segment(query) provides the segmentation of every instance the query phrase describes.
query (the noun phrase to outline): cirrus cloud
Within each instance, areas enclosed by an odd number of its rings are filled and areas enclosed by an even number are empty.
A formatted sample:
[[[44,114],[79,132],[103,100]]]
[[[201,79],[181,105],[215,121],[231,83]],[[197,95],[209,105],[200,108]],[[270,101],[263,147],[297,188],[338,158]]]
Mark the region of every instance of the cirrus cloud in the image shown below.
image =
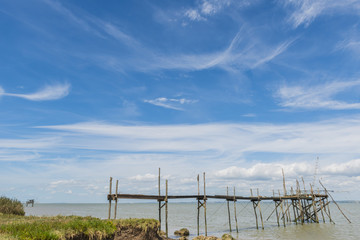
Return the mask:
[[[7,96],[21,98],[32,101],[40,101],[57,100],[65,97],[69,94],[70,90],[70,84],[66,83],[62,84],[58,83],[53,85],[48,85],[37,91],[37,92],[25,94],[17,93],[9,93],[4,91],[0,85],[0,96]]]

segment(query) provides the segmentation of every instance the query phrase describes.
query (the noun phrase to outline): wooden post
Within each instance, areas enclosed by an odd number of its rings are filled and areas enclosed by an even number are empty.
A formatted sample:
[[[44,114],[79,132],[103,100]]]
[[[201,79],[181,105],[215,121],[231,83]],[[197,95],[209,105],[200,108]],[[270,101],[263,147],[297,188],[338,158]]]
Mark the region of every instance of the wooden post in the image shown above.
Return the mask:
[[[323,209],[323,202],[321,197],[319,197],[319,202],[322,216],[323,222],[324,223],[325,223],[325,219]]]
[[[205,176],[205,172],[203,173],[204,189],[204,198],[203,202],[204,200],[203,206],[204,204],[204,210],[205,226],[205,236],[207,236],[207,225],[206,210],[206,183]]]
[[[237,234],[239,232],[238,229],[237,215],[236,206],[236,201],[235,186],[234,188],[234,200],[233,198],[234,204],[234,214],[235,218],[236,228]]]
[[[275,208],[277,220],[278,228],[280,226],[279,221],[278,211],[277,208],[278,206],[276,201],[274,199],[275,207]],[[273,189],[273,196],[275,199],[275,194]]]
[[[110,181],[109,192],[109,210],[108,217],[109,221],[111,217],[111,207],[112,195],[111,197],[112,191],[112,177],[110,177]]]
[[[303,214],[304,218],[304,223],[306,219],[307,223],[309,219],[308,218],[308,214],[309,216],[308,211],[308,205],[307,207],[306,201],[305,199],[301,199],[303,211],[304,215]]]
[[[336,224],[335,223],[332,219],[330,215],[330,209],[328,205],[329,203],[328,199],[327,198],[327,197],[323,199],[322,200],[324,204],[324,211],[325,213],[329,218],[330,223]],[[329,214],[328,211],[327,213],[326,207],[327,206],[328,206]],[[326,204],[324,200],[324,199],[326,199]]]
[[[293,208],[294,220],[294,221],[296,224],[297,226],[297,219],[298,217],[296,213],[295,204],[293,199],[292,198],[291,203]],[[292,186],[291,189],[291,195],[294,195],[293,188]]]
[[[199,196],[200,196],[200,192],[199,177],[199,173],[197,176],[198,192],[198,197],[197,204],[198,202],[197,211],[197,234],[199,237],[199,222],[200,212],[200,208],[201,206]]]
[[[305,178],[301,177],[302,179],[304,190],[304,194],[306,194],[306,189],[304,179]]]
[[[116,191],[115,202],[115,206],[114,219],[116,219],[117,215],[117,210],[118,196],[117,198],[118,194],[118,181],[119,183],[118,179],[116,182]]]
[[[315,203],[315,199],[316,201],[315,196],[313,190],[312,184],[311,186],[310,184],[311,189],[312,203],[313,209],[315,216],[316,223],[319,223],[319,219],[317,213],[317,209]]]
[[[161,186],[160,167],[158,170],[158,195],[160,198],[161,194]],[[161,232],[161,211],[162,207],[161,205],[161,201],[162,200],[158,199],[159,209],[158,208],[159,214],[159,229]]]
[[[256,206],[257,206],[255,202],[257,200],[253,200],[252,198],[251,202],[252,201],[254,212],[255,217],[256,221],[256,227],[258,230],[258,219],[256,210]],[[253,197],[253,194],[252,189],[250,189],[251,197]]]
[[[285,221],[286,219],[285,218],[283,204],[283,200],[281,198],[280,190],[278,191],[280,200],[280,205],[282,213],[283,224],[285,228],[286,226]]]
[[[166,178],[166,189],[165,204],[165,209],[166,215],[165,214],[166,227],[165,225],[166,229],[166,238],[168,238],[168,181]]]
[[[259,189],[257,189],[258,201],[257,205],[259,209],[260,217],[262,225],[262,229],[264,229],[263,219],[260,205],[260,200],[261,202],[259,194]]]
[[[226,199],[227,201],[228,216],[228,220],[229,228],[230,232],[232,232],[231,225],[231,218],[230,214],[229,201],[230,200]],[[228,186],[227,189],[227,197],[229,196],[228,193],[229,195],[228,190]]]
[[[293,198],[291,201],[292,208],[293,207],[294,221],[296,224],[297,226],[297,218],[298,218],[296,214],[295,205]]]
[[[287,194],[285,179],[284,171],[282,167],[283,182],[284,196],[288,195]],[[285,209],[285,214],[287,222],[289,222],[288,210],[287,212]],[[288,204],[287,200],[284,200],[284,208],[287,209],[287,204]]]

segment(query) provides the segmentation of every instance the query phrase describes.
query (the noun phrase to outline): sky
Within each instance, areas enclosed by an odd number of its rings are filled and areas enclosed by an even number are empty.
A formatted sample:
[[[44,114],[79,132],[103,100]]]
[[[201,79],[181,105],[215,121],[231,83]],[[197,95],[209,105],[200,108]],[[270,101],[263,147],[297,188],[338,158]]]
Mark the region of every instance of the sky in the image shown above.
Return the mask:
[[[258,188],[261,195],[272,195],[272,190],[282,190],[282,168],[285,174],[288,191],[304,178],[306,188],[321,189],[320,179],[338,200],[360,200],[360,12],[360,0],[232,0],[156,1],[144,0],[116,1],[0,0],[0,195],[17,198],[22,201],[33,198],[38,202],[95,202],[106,202],[110,176],[119,181],[119,193],[157,194],[157,174],[160,166],[163,193],[166,178],[169,182],[169,194],[197,194],[196,175],[206,172],[207,194],[226,194],[226,186],[235,187],[238,195],[250,195],[250,189]]]

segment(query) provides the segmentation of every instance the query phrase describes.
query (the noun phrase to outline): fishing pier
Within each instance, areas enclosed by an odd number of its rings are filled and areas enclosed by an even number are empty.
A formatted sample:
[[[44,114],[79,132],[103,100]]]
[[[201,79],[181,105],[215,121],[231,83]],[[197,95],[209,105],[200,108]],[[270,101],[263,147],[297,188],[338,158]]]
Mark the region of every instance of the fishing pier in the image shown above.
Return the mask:
[[[226,195],[206,195],[206,180],[205,173],[203,173],[203,186],[200,187],[200,175],[197,175],[197,195],[168,195],[168,180],[165,181],[165,194],[161,194],[160,175],[160,169],[159,167],[158,186],[158,195],[130,194],[118,193],[118,179],[116,183],[115,193],[112,192],[112,186],[113,180],[110,176],[109,194],[107,196],[109,203],[109,208],[108,219],[111,218],[112,201],[115,201],[114,212],[114,219],[116,219],[118,199],[154,200],[158,202],[158,207],[160,227],[162,222],[161,215],[162,209],[165,208],[165,233],[168,238],[168,204],[169,200],[180,199],[193,199],[197,201],[197,235],[199,235],[200,229],[200,212],[203,208],[204,220],[204,228],[205,236],[207,236],[207,219],[206,212],[207,208],[206,204],[209,199],[219,199],[227,201],[227,208],[229,231],[232,232],[233,230],[231,226],[230,202],[232,202],[234,207],[233,209],[236,226],[234,230],[239,231],[236,208],[236,201],[251,201],[254,213],[256,228],[259,229],[260,225],[264,230],[264,218],[261,209],[261,201],[269,201],[274,203],[274,208],[270,215],[265,219],[267,220],[275,213],[278,226],[286,227],[286,224],[294,223],[297,224],[326,222],[335,223],[331,217],[329,203],[330,205],[329,197],[331,198],[345,218],[351,223],[342,211],[323,184],[319,181],[323,189],[320,194],[320,190],[314,191],[313,187],[310,183],[310,190],[306,190],[304,180],[302,179],[303,185],[303,189],[300,188],[299,180],[296,180],[296,187],[288,192],[286,188],[284,171],[283,174],[283,193],[279,191],[271,196],[261,196],[257,188],[256,195],[250,188],[250,196],[242,196],[236,195],[235,186],[233,190],[233,194],[229,194],[229,187]]]

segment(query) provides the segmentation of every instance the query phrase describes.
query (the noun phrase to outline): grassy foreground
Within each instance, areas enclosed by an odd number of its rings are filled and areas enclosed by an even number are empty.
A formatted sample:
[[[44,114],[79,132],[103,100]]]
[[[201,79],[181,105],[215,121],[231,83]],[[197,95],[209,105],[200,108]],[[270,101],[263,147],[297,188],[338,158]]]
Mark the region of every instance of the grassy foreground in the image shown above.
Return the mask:
[[[4,214],[0,214],[0,239],[6,239],[11,240],[15,239],[26,240],[54,240],[77,239],[99,239],[103,240],[108,239],[113,239],[116,231],[119,224],[123,226],[137,227],[142,229],[146,232],[148,228],[150,228],[158,226],[158,221],[153,219],[123,219],[112,221],[90,217],[68,216],[45,217],[23,216]]]

